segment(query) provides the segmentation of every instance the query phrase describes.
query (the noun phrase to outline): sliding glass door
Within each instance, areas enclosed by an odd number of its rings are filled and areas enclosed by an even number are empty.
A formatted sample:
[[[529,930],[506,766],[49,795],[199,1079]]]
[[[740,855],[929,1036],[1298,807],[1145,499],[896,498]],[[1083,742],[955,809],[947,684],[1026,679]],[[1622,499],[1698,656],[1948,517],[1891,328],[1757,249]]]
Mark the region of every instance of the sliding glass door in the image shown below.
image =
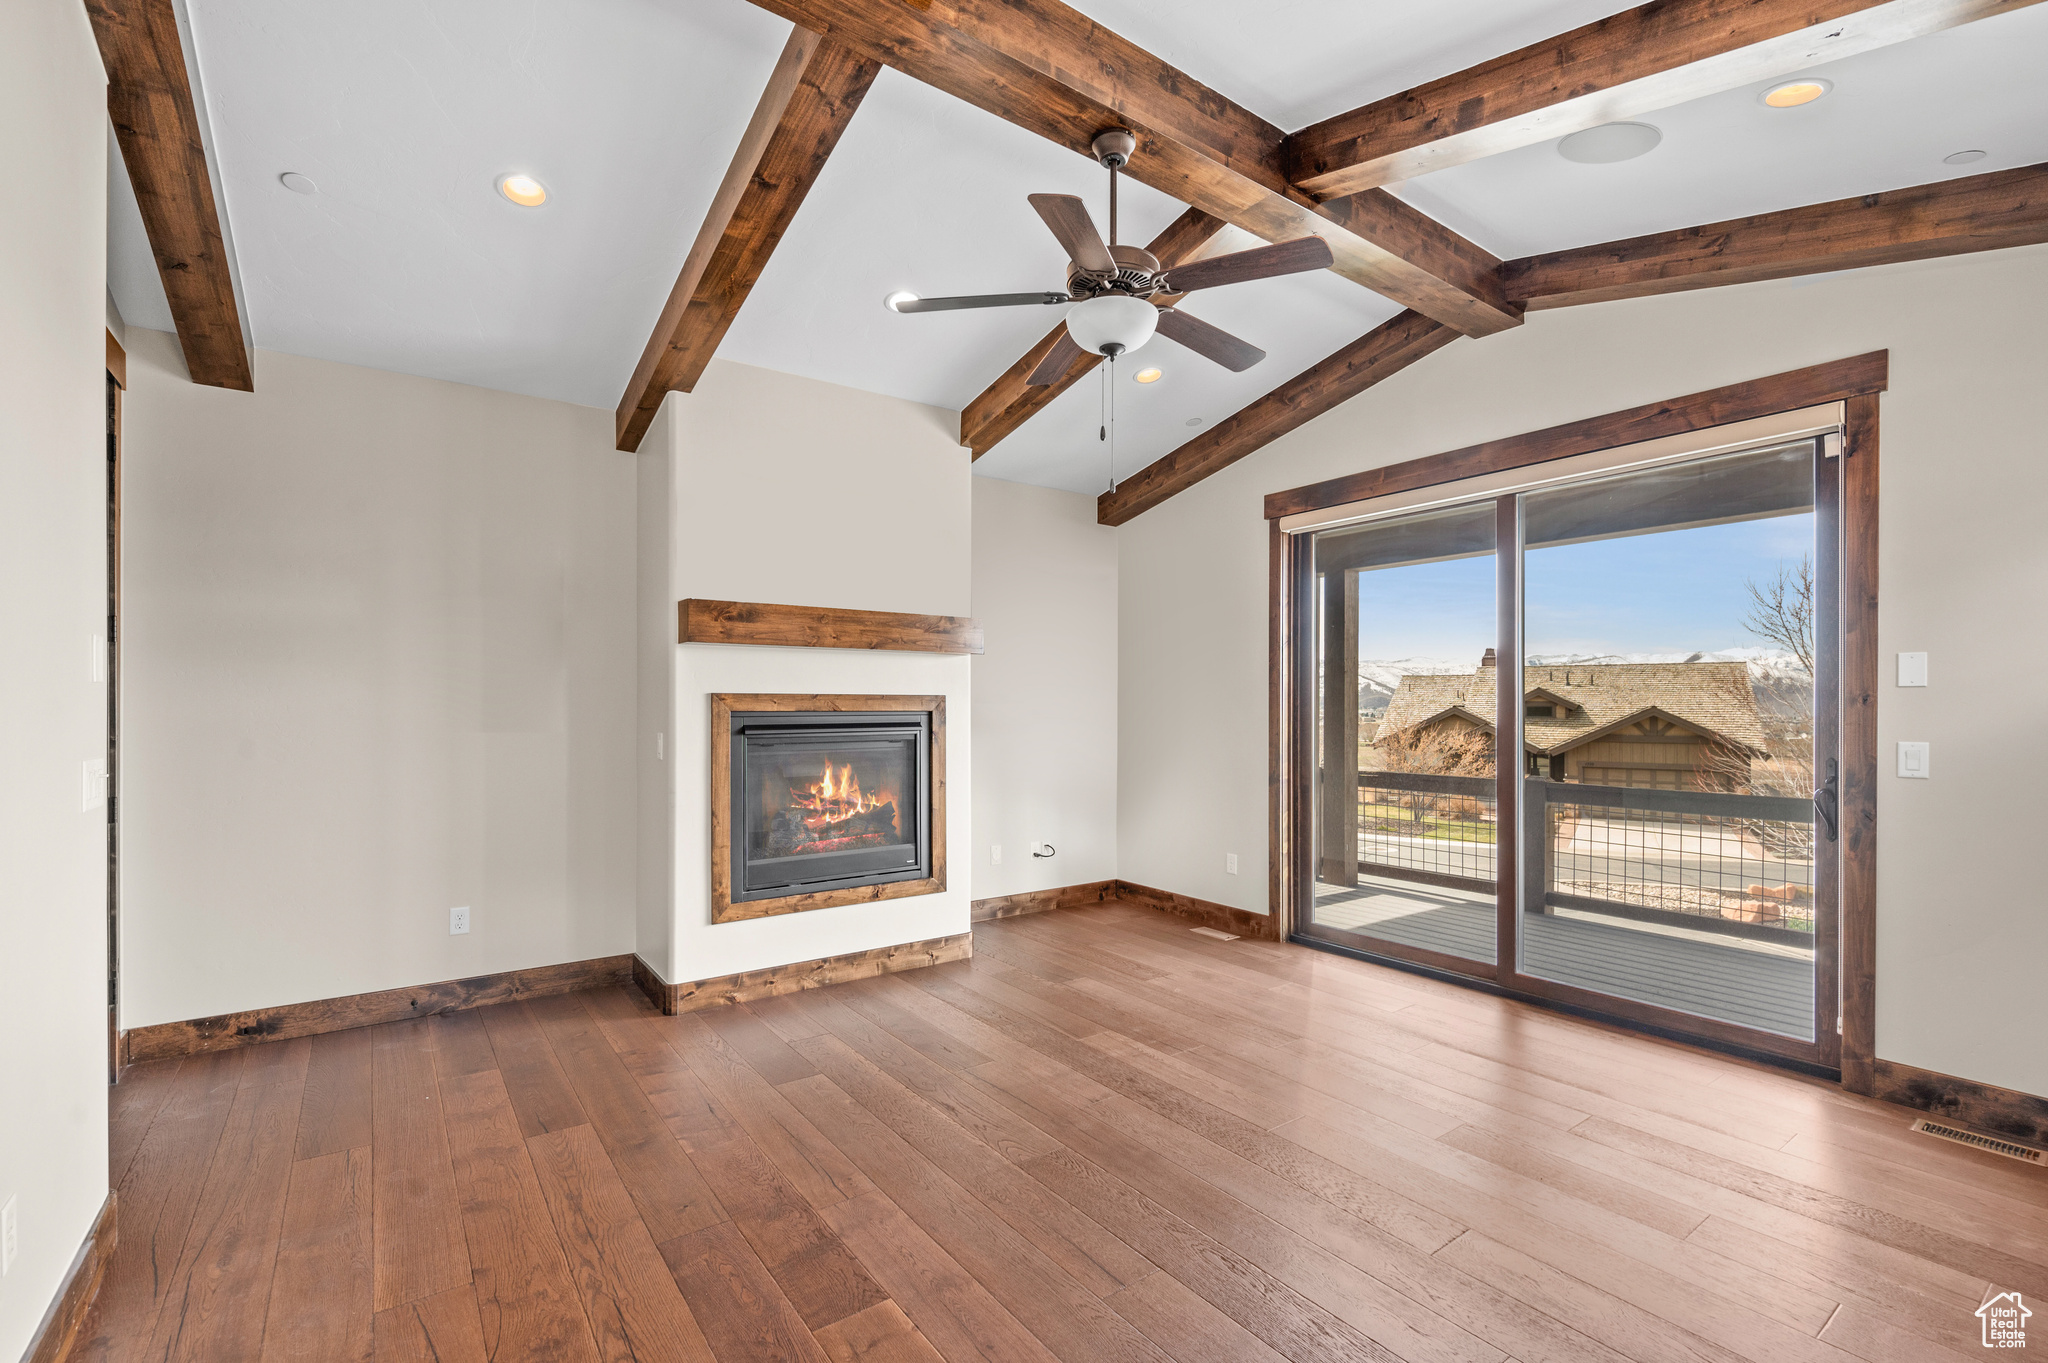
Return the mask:
[[[1835,1050],[1834,708],[1836,655],[1834,462],[1817,438],[1492,492],[1465,504],[1396,511],[1314,533],[1296,582],[1312,606],[1315,648],[1301,679],[1313,692],[1314,760],[1312,854],[1297,876],[1296,934],[1331,945],[1494,981],[1515,991],[1692,1035],[1831,1064]]]
[[[1319,670],[1315,871],[1311,901],[1298,919],[1305,934],[1427,964],[1491,975],[1496,958],[1498,812],[1493,727],[1498,607],[1495,508],[1487,503],[1403,516],[1315,536]]]

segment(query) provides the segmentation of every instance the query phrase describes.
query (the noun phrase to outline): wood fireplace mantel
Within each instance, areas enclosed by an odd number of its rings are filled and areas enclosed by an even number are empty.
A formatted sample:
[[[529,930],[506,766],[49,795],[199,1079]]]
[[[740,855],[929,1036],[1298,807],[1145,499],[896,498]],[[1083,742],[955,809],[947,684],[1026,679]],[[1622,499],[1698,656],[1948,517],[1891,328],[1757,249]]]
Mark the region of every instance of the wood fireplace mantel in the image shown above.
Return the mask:
[[[964,654],[983,654],[983,630],[973,618],[703,599],[679,601],[679,642],[917,651]]]

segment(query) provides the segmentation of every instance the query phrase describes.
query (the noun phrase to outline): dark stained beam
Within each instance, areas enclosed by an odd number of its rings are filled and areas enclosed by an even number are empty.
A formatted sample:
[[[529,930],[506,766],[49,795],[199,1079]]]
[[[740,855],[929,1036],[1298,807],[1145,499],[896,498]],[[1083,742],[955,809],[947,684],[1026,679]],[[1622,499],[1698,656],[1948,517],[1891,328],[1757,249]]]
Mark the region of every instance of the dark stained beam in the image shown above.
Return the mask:
[[[1056,0],[753,0],[759,6],[878,58],[921,81],[1078,152],[1106,128],[1127,127],[1138,136],[1139,149],[1124,172],[1173,198],[1273,242],[1315,234],[1330,243],[1336,273],[1470,335],[1490,334],[1518,324],[1521,315],[1498,292],[1496,258],[1438,226],[1429,234],[1440,252],[1419,260],[1402,255],[1403,241],[1382,242],[1361,234],[1367,224],[1401,219],[1410,233],[1421,229],[1403,209],[1374,202],[1352,212],[1320,206],[1288,184],[1282,163],[1281,130]],[[1440,256],[1446,248],[1457,256],[1447,265]]]
[[[1061,322],[969,404],[960,414],[960,444],[970,447],[976,460],[1098,365],[1102,357],[1084,351],[1055,383],[1033,387],[1026,381],[1065,331]],[[1198,209],[1188,209],[1145,248],[1166,267],[1188,262],[1226,223]]]
[[[1553,308],[2006,248],[2048,242],[2048,163],[1896,190],[1525,258],[1504,266],[1504,281],[1510,297],[1532,309]]]
[[[879,62],[800,26],[790,36],[624,394],[616,414],[617,448],[636,451],[668,391],[690,391],[703,373],[879,71]]]
[[[108,112],[135,192],[191,380],[199,384],[253,392],[253,372],[236,300],[222,224],[208,169],[199,121],[171,0],[87,0],[86,6],[108,78]]]
[[[1157,461],[1098,498],[1098,523],[1119,526],[1456,340],[1457,332],[1411,310],[1400,314]]]
[[[1292,183],[1319,201],[1354,194],[1609,122],[1621,120],[2024,7],[2036,0],[1657,0],[1312,125],[1288,137],[1283,151]]]
[[[2048,163],[1902,189],[1509,261],[1500,270],[1508,298],[1531,311],[2030,245],[2048,242]],[[1100,498],[1099,516],[1105,524],[1120,524],[1301,423],[1284,420],[1296,401],[1287,385],[1148,467],[1120,486],[1118,498]],[[1294,382],[1298,384],[1372,340],[1369,335]]]

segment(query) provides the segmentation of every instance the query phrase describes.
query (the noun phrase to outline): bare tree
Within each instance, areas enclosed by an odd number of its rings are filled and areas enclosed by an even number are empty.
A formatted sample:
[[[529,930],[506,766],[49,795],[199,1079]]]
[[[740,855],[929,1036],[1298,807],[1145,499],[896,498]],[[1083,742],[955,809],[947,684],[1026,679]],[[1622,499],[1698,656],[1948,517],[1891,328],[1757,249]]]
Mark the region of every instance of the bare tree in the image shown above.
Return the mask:
[[[1815,673],[1815,635],[1816,603],[1813,561],[1806,555],[1796,567],[1781,563],[1775,576],[1760,584],[1754,578],[1745,583],[1752,602],[1743,624],[1748,631],[1790,652],[1810,679]]]

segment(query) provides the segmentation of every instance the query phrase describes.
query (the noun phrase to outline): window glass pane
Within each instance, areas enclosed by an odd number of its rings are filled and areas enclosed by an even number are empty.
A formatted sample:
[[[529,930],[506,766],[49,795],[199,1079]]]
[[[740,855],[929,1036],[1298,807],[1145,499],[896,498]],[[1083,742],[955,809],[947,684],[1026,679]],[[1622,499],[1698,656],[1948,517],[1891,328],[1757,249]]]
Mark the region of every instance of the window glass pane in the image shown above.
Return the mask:
[[[1316,872],[1308,923],[1371,950],[1387,943],[1457,961],[1493,962],[1496,956],[1495,813],[1495,505],[1489,502],[1317,533],[1314,556],[1317,626],[1317,729]]]
[[[1533,976],[1808,1040],[1813,1034],[1815,890],[1811,794],[1814,784],[1814,445],[1810,443],[1699,461],[1529,493],[1523,497],[1523,756],[1526,795],[1521,902],[1522,971]]]

